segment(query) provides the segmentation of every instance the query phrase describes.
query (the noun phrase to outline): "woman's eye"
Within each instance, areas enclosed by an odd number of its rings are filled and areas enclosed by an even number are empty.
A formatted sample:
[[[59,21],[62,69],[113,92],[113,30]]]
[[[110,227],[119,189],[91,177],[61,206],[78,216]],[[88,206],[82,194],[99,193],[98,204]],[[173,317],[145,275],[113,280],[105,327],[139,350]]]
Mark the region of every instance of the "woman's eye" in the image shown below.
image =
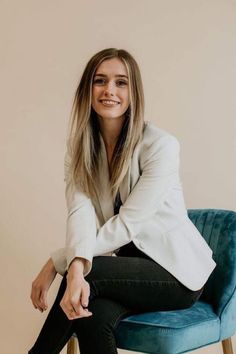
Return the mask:
[[[125,81],[120,80],[117,82],[121,85],[127,85],[127,82]]]
[[[103,79],[96,79],[92,82],[95,84],[101,85],[105,83],[105,80]],[[127,85],[127,82],[123,80],[119,80],[116,82],[118,86],[122,86]]]
[[[98,79],[94,80],[94,83],[98,83],[99,84],[104,82],[104,80],[102,79]]]

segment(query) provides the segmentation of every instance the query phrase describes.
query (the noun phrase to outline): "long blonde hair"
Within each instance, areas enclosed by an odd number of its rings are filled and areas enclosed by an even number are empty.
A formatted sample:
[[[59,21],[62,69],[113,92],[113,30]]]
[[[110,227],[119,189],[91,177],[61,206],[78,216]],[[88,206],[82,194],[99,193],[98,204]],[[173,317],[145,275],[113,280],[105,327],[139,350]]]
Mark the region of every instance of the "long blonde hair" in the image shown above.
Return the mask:
[[[67,151],[70,156],[70,164],[68,168],[72,179],[72,183],[80,185],[85,194],[91,199],[95,198],[99,189],[98,182],[98,175],[99,167],[98,163],[101,146],[99,135],[99,125],[96,113],[91,106],[93,77],[99,65],[105,60],[113,58],[119,58],[125,64],[128,74],[129,84],[130,104],[125,114],[125,119],[117,142],[112,156],[111,165],[110,185],[108,186],[114,198],[125,175],[128,169],[134,148],[141,140],[144,127],[144,99],[143,86],[140,71],[137,63],[130,53],[123,49],[110,48],[99,51],[88,62],[85,68],[75,93],[71,113],[71,121],[69,127],[69,135],[67,139]]]

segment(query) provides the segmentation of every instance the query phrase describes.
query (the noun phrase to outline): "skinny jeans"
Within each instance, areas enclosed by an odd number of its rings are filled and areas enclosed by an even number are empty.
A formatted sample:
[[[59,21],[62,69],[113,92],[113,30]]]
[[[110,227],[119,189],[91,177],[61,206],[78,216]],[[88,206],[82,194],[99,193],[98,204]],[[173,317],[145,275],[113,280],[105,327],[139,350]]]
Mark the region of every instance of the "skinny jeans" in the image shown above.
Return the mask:
[[[189,308],[197,301],[202,293],[204,287],[196,291],[192,291],[186,287],[164,268],[142,252],[132,242],[122,247],[115,256],[98,256],[93,258],[93,264],[92,269],[85,279],[90,284],[90,292],[88,308],[93,314],[92,316],[69,320],[60,306],[60,302],[64,294],[67,282],[66,278],[67,272],[63,276],[56,298],[51,308],[35,343],[28,354],[58,354],[66,344],[73,333],[76,333],[78,339],[80,354],[118,354],[115,331],[120,321],[124,318],[132,314],[157,311],[165,311]]]

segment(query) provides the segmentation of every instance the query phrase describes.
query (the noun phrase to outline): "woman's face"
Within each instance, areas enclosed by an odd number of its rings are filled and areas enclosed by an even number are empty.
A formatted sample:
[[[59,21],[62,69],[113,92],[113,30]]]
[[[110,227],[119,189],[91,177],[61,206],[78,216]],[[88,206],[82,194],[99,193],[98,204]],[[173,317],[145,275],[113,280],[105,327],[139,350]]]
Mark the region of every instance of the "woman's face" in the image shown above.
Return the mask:
[[[92,98],[92,106],[96,113],[102,118],[107,118],[114,119],[123,117],[125,113],[129,106],[130,101],[129,96],[129,91],[128,87],[129,83],[128,78],[128,74],[126,68],[124,64],[120,59],[116,58],[111,58],[113,59],[108,59],[102,62],[96,71],[93,79]]]

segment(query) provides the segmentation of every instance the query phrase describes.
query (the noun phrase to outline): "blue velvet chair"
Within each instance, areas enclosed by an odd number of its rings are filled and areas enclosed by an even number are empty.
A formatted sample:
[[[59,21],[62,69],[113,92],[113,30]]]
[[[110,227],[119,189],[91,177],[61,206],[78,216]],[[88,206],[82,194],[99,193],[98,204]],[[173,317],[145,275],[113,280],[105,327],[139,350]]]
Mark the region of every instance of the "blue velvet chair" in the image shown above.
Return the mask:
[[[191,351],[221,341],[224,354],[233,354],[231,338],[236,331],[236,212],[227,210],[213,209],[188,209],[188,216],[198,229],[205,239],[213,251],[213,257],[217,265],[207,282],[200,298],[193,306],[187,309],[172,311],[151,312],[133,315],[127,317],[121,320],[116,329],[117,348],[145,353],[160,354],[178,354]],[[67,354],[77,354],[77,339],[74,334],[69,341],[67,347]]]

